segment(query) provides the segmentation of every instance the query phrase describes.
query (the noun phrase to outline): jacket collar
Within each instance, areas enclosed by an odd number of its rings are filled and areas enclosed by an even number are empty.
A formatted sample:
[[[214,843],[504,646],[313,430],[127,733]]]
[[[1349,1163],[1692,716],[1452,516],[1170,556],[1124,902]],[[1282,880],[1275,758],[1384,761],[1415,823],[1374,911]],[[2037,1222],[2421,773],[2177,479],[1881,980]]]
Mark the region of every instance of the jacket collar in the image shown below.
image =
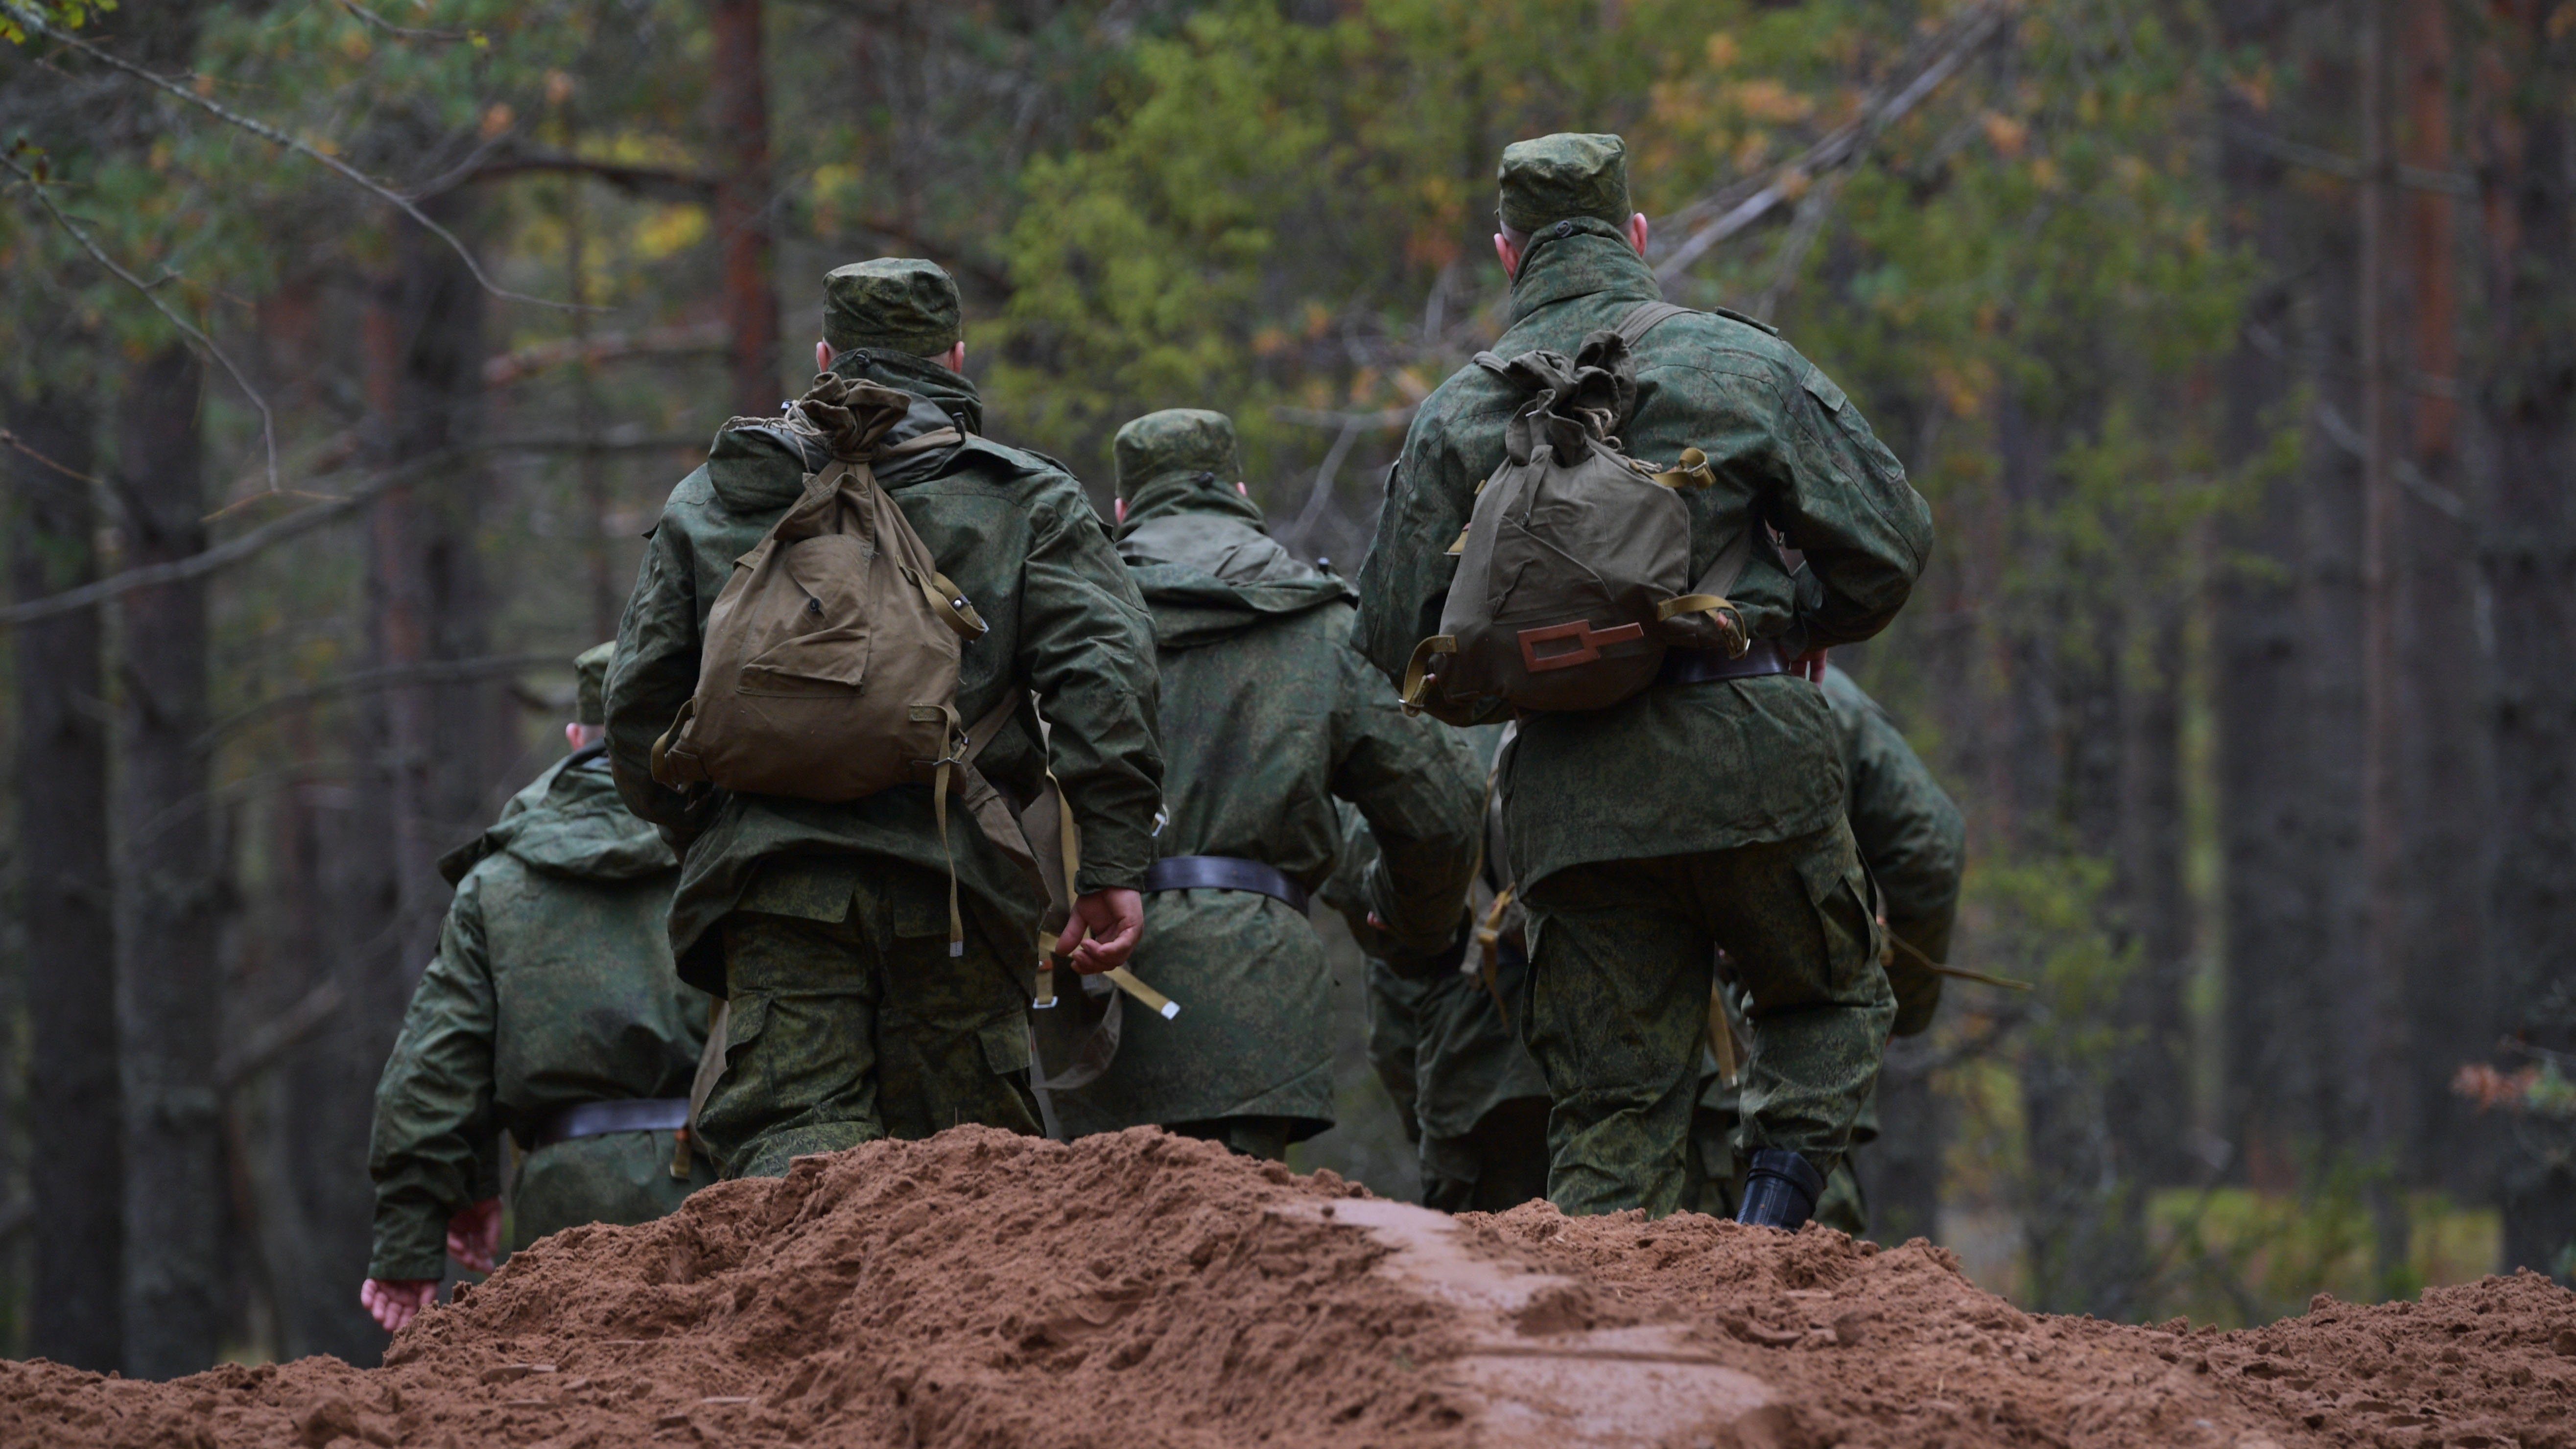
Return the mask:
[[[1619,229],[1595,218],[1574,218],[1534,233],[1511,291],[1511,321],[1516,324],[1541,308],[1580,297],[1598,294],[1641,301],[1660,300],[1661,292],[1652,273]]]
[[[933,403],[965,432],[982,434],[983,407],[978,390],[971,381],[934,360],[891,349],[853,349],[835,356],[831,370],[845,377],[877,383],[904,391]]]

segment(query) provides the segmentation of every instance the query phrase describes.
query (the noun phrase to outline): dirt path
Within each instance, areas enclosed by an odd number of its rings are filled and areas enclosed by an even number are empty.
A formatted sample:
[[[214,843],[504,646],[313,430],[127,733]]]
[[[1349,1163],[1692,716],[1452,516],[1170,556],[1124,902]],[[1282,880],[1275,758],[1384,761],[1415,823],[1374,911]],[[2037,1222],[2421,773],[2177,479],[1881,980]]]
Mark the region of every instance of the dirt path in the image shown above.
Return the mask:
[[[551,1449],[694,1443],[882,1446],[1599,1445],[1782,1449],[1883,1445],[2294,1446],[2355,1444],[2576,1449],[2576,1297],[2530,1275],[2429,1292],[2421,1303],[2359,1308],[2321,1300],[2307,1317],[2232,1335],[2027,1316],[1965,1282],[1946,1253],[1919,1243],[1885,1251],[1815,1228],[1793,1238],[1698,1217],[1566,1219],[1543,1204],[1460,1220],[1371,1198],[1326,1173],[1307,1179],[1144,1130],[1066,1147],[973,1128],[801,1162],[788,1178],[702,1191],[679,1216],[646,1227],[575,1229],[521,1254],[462,1303],[424,1316],[373,1371],[322,1358],[146,1385],[37,1364],[0,1364],[0,1444],[87,1446],[547,1445]]]

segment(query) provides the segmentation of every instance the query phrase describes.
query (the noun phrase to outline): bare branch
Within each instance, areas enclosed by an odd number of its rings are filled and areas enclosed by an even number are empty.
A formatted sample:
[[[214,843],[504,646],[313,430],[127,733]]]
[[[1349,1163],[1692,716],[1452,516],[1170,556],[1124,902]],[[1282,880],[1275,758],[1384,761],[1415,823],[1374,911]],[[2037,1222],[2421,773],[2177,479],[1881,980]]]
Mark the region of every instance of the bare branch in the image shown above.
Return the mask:
[[[2359,159],[2284,138],[2241,121],[2231,120],[2227,128],[2230,134],[2253,149],[2291,165],[2321,171],[2349,180],[2363,180],[2364,166]],[[2396,184],[2412,189],[2465,198],[2478,195],[2477,180],[2465,174],[2401,165],[2393,167]]]
[[[356,18],[387,33],[403,38],[435,41],[445,43],[470,42],[476,38],[476,32],[435,30],[406,27],[394,24],[352,0],[340,0],[341,6]]]
[[[18,0],[0,0],[0,5],[32,32],[48,37],[265,140],[303,156],[392,205],[451,247],[478,284],[495,296],[568,311],[577,305],[511,291],[493,282],[463,243],[406,197],[337,158],[270,125],[236,111],[77,36],[61,30]]]
[[[120,265],[52,201],[46,180],[18,163],[15,155],[0,155],[0,165],[26,182],[36,200],[57,225],[70,235],[98,264],[132,288],[175,327],[194,340],[222,366],[260,414],[268,482],[272,492],[279,487],[277,456],[273,416],[268,403],[236,364],[211,338],[159,299],[156,289]]]
[[[533,344],[485,360],[481,371],[486,388],[506,387],[537,372],[576,362],[597,363],[635,357],[682,355],[723,351],[729,342],[729,330],[721,321],[627,333],[601,333],[586,340],[571,338]]]
[[[557,652],[538,652],[431,661],[359,671],[273,695],[214,722],[197,741],[199,749],[210,749],[226,737],[275,714],[336,697],[421,684],[457,684],[541,667],[562,665],[567,657]]]
[[[229,1093],[268,1067],[327,1023],[343,1006],[347,996],[338,982],[327,978],[282,1013],[248,1032],[236,1047],[219,1057],[215,1069],[217,1091]]]
[[[1798,192],[1802,182],[1865,157],[1879,136],[1957,72],[1977,49],[1998,33],[2013,7],[2006,0],[1987,0],[1952,23],[1931,45],[1932,57],[1903,87],[1891,91],[1883,87],[1864,103],[1861,116],[1822,139],[1798,157],[1776,168],[1747,194],[1741,181],[1677,212],[1675,220],[1724,206],[1717,219],[1686,236],[1655,268],[1658,281],[1672,280],[1716,245],[1737,234]]]

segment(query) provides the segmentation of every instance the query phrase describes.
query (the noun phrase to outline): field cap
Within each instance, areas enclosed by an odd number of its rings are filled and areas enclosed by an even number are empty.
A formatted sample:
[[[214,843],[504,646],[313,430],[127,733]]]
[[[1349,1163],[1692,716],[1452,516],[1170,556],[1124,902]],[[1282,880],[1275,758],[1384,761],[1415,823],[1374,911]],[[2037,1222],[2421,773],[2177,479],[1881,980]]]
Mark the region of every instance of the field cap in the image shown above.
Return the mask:
[[[587,726],[599,726],[605,723],[604,698],[608,670],[616,648],[613,641],[599,644],[576,656],[574,661],[577,677],[577,723]]]
[[[876,348],[934,357],[951,349],[959,340],[961,307],[958,290],[951,276],[932,261],[912,258],[880,258],[839,267],[827,274],[823,324],[823,339],[836,351]]]
[[[1633,213],[1629,198],[1624,140],[1616,134],[1559,133],[1514,143],[1505,149],[1498,172],[1501,223],[1515,232],[1528,233],[1569,217],[1592,217],[1624,227]]]

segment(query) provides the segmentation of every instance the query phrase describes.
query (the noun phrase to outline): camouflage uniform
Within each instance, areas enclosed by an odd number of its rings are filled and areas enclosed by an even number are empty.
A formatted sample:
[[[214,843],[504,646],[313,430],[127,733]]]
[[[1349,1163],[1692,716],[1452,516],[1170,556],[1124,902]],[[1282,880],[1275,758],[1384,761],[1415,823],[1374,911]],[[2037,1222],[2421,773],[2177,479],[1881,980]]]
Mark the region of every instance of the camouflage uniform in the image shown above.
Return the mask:
[[[1262,512],[1239,492],[1233,426],[1221,413],[1168,409],[1131,422],[1115,439],[1119,481],[1127,502],[1118,544],[1153,615],[1160,670],[1168,822],[1155,843],[1164,856],[1221,856],[1261,861],[1311,892],[1326,882],[1344,845],[1336,799],[1352,802],[1371,824],[1381,854],[1364,887],[1397,962],[1437,963],[1455,946],[1474,852],[1479,774],[1459,739],[1430,720],[1406,718],[1392,690],[1347,648],[1351,593],[1345,581],[1298,561],[1262,531]],[[1116,1058],[1100,1080],[1056,1099],[1069,1134],[1156,1123],[1270,1158],[1333,1124],[1331,973],[1312,925],[1280,899],[1250,891],[1187,888],[1148,895],[1146,929],[1131,969],[1183,1005],[1175,1020],[1128,1011]]]
[[[1571,1213],[1679,1208],[1714,947],[1745,963],[1754,1041],[1744,1094],[1749,1145],[1795,1152],[1829,1172],[1871,1090],[1894,1009],[1843,804],[1833,727],[1821,693],[1792,675],[1653,686],[1607,710],[1528,714],[1502,782],[1514,875],[1532,918],[1524,1036],[1552,1086],[1550,1198]],[[1663,323],[1637,347],[1637,404],[1620,431],[1631,454],[1667,463],[1692,446],[1708,454],[1715,485],[1687,492],[1694,577],[1747,530],[1757,530],[1751,560],[1730,593],[1750,633],[1789,656],[1874,635],[1902,606],[1932,544],[1929,510],[1841,390],[1766,327],[1728,315],[1693,313]],[[1576,352],[1584,338],[1659,295],[1652,273],[1628,244],[1623,150],[1617,137],[1554,136],[1507,150],[1501,174],[1505,222],[1531,233],[1511,293],[1512,324],[1493,350]],[[1502,378],[1470,365],[1425,400],[1407,438],[1361,582],[1360,646],[1392,679],[1438,623],[1476,486],[1500,463],[1516,394]],[[1767,521],[1806,557],[1797,575],[1759,526]]]
[[[377,1090],[370,1162],[377,1200],[370,1277],[388,1281],[441,1278],[448,1219],[499,1191],[498,1134],[507,1130],[527,1152],[511,1185],[508,1203],[514,1246],[581,1222],[644,1222],[672,1211],[708,1174],[673,1180],[674,1133],[632,1130],[535,1146],[542,1124],[560,1110],[593,1101],[685,1097],[705,1035],[708,998],[674,977],[664,924],[679,865],[658,832],[625,810],[596,746],[555,765],[510,801],[495,825],[440,864],[456,891],[435,957],[419,982]],[[583,722],[597,724],[604,646],[583,656]]]
[[[1848,785],[1848,819],[1877,889],[1891,944],[1884,958],[1898,1007],[1892,1034],[1911,1037],[1929,1029],[1939,1003],[1943,978],[1925,963],[1946,963],[1964,864],[1965,826],[1959,811],[1882,708],[1840,669],[1827,669],[1822,687],[1839,733]],[[1718,1216],[1732,1212],[1742,1189],[1737,1087],[1721,1078],[1710,1063],[1693,1129],[1693,1207]],[[1859,1237],[1867,1230],[1867,1209],[1860,1185],[1847,1160],[1829,1173],[1816,1220]],[[1851,1144],[1856,1148],[1879,1135],[1874,1104],[1856,1121]]]
[[[973,1122],[1036,1133],[1024,1015],[1043,896],[1037,883],[983,836],[964,809],[949,810],[948,837],[968,918],[965,955],[947,954],[947,870],[928,785],[903,785],[848,803],[718,792],[693,802],[650,779],[650,748],[696,687],[705,618],[734,567],[828,460],[819,444],[765,419],[734,419],[717,435],[707,463],[676,486],[655,530],[621,628],[607,707],[611,757],[630,805],[687,841],[669,932],[682,978],[731,999],[726,1071],[700,1116],[701,1136],[728,1176],[783,1174],[793,1156]],[[964,647],[957,710],[970,723],[1007,701],[1020,701],[978,766],[1006,794],[1033,799],[1051,762],[1082,833],[1081,892],[1142,886],[1159,794],[1150,619],[1078,482],[1057,462],[979,437],[983,409],[974,385],[931,358],[958,339],[957,291],[928,261],[882,260],[838,269],[828,278],[824,327],[838,373],[910,392],[917,401],[886,444],[957,426],[966,440],[889,461],[876,474],[938,562],[991,627]],[[1030,692],[1053,731],[1043,744]]]

